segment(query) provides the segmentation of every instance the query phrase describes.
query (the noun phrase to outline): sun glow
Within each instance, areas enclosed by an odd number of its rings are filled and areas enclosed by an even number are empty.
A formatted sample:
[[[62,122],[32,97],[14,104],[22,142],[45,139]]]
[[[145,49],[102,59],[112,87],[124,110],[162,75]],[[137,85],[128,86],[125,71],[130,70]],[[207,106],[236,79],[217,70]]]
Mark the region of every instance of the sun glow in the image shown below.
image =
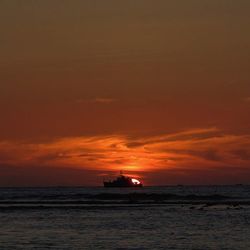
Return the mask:
[[[125,166],[124,169],[128,171],[139,171],[141,168],[139,166],[133,165],[128,165],[130,166]]]
[[[131,181],[133,182],[133,184],[139,185],[140,183],[140,181],[136,179],[133,178]]]

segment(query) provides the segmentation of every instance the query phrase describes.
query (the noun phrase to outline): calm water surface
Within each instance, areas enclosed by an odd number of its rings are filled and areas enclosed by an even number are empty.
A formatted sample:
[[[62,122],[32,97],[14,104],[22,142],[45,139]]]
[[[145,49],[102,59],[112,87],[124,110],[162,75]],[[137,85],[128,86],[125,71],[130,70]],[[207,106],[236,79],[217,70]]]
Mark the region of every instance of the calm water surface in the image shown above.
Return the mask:
[[[139,189],[132,189],[76,188],[0,188],[0,249],[110,249],[198,249],[202,250],[209,249],[250,249],[250,186],[196,186],[192,187],[179,186],[175,187],[151,187]]]

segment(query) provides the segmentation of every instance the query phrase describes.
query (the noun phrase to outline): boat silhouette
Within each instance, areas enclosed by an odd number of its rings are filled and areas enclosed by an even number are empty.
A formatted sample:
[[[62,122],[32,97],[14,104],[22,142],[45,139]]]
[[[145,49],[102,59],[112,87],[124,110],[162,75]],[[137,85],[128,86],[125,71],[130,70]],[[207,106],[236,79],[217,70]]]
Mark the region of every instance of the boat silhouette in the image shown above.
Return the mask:
[[[143,185],[140,181],[134,178],[129,177],[124,175],[121,173],[115,180],[109,181],[103,181],[104,187],[142,187]]]

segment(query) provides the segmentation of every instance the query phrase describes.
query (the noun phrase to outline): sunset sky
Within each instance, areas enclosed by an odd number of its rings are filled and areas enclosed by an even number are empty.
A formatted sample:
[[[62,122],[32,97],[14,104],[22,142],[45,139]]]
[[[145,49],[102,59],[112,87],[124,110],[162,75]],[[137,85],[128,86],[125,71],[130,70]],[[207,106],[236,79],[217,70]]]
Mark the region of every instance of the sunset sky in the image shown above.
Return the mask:
[[[198,184],[225,184],[250,183],[250,22],[250,0],[244,0],[86,0],[0,0],[0,186],[102,185],[102,179],[117,175],[120,170],[139,178],[147,185]]]

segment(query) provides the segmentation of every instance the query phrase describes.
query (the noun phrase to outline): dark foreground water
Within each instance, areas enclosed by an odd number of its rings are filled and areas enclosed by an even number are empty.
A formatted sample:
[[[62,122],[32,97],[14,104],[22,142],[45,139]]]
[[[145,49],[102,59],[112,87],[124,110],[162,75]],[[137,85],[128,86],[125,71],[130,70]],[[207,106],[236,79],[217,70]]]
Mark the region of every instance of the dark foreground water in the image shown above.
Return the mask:
[[[69,188],[0,188],[0,249],[94,249],[129,249],[133,250],[146,249],[198,249],[202,250],[211,249],[250,249],[250,186],[217,186],[203,187],[199,186],[191,187],[182,186],[172,187],[152,187],[139,189]]]

